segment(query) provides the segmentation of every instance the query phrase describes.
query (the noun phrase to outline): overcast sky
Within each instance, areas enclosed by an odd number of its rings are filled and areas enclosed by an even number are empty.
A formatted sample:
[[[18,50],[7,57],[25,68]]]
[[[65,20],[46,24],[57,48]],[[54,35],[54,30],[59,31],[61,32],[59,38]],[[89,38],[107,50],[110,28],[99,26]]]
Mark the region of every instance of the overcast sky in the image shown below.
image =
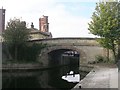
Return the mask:
[[[93,35],[89,34],[88,27],[88,22],[90,22],[92,14],[95,10],[96,2],[100,1],[98,0],[0,0],[0,8],[2,8],[2,5],[5,10],[6,8],[6,23],[8,22],[11,17],[12,19],[15,17],[20,18],[25,21],[27,22],[27,26],[30,27],[32,21],[33,23],[35,28],[39,29],[39,18],[43,15],[48,16],[49,26],[49,31],[52,33],[53,37],[93,37]]]

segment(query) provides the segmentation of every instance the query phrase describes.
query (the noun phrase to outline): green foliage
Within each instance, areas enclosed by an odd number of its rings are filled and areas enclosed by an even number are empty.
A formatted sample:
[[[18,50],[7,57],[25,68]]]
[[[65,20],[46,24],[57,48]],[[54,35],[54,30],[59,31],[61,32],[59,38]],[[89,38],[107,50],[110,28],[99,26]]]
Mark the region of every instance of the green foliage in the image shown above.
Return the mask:
[[[109,59],[109,62],[107,57],[100,56],[102,55],[98,55],[94,58],[96,59],[96,63],[113,63],[113,60]]]
[[[29,30],[27,30],[26,25],[27,24],[23,21],[20,21],[20,19],[15,19],[17,18],[14,19],[9,21],[7,24],[6,30],[3,32],[3,37],[5,42],[10,45],[22,45],[23,43],[27,43],[26,42],[29,38]]]
[[[22,50],[20,56],[19,55],[20,59],[26,60],[29,61],[27,60],[31,61],[35,61],[40,53],[41,52],[41,48],[42,49],[47,46],[43,44],[37,44],[35,43],[31,46],[25,46],[23,50],[25,51],[23,52]],[[21,58],[22,57],[24,58]]]
[[[3,32],[4,43],[5,42],[10,49],[11,47],[14,53],[14,55],[12,55],[15,60],[17,60],[18,56],[19,48],[20,48],[25,45],[27,40],[28,40],[30,35],[29,34],[29,30],[27,30],[26,25],[27,24],[23,21],[22,21],[19,19],[14,18],[14,19],[9,21],[7,24],[6,30]]]
[[[109,49],[113,49],[111,42],[112,44],[112,40],[108,38],[99,38],[101,39],[97,39],[97,40],[100,44],[101,45],[105,48]]]
[[[34,43],[31,45],[25,45],[19,48],[18,49],[18,55],[17,62],[36,62],[37,60],[37,58],[43,48],[47,47],[46,46],[45,44],[40,44]],[[14,56],[14,52],[12,51],[14,51],[14,47],[10,47],[9,50],[12,56]]]
[[[8,59],[10,60],[11,58],[12,62],[32,62],[30,61],[34,62],[36,61],[38,56],[40,53],[41,49],[42,49],[47,46],[44,44],[36,44],[38,43],[29,44],[29,42],[27,42],[29,39],[30,38],[29,31],[26,26],[26,23],[24,21],[20,21],[20,19],[16,19],[16,18],[12,20],[10,20],[7,24],[6,30],[3,33],[4,42],[5,46],[3,51],[5,52],[3,53],[10,54],[6,56],[10,56],[13,57]]]
[[[92,20],[89,24],[89,28],[90,32],[94,34],[94,35],[98,35],[98,36],[103,37],[114,38],[115,40],[116,35],[119,35],[120,33],[120,31],[116,29],[120,29],[118,27],[118,8],[117,4],[119,3],[115,2],[111,2],[113,3],[109,2],[99,2],[101,3],[97,3],[96,6],[95,11],[92,16]]]
[[[120,20],[120,13],[119,11],[120,3],[116,1],[117,2],[101,2],[96,4],[95,12],[93,13],[92,17],[92,21],[88,24],[89,26],[88,30],[93,34],[101,37],[100,38],[100,39],[97,40],[102,46],[108,49],[111,49],[113,51],[115,59],[116,60],[117,53],[116,50],[117,50],[116,45],[118,45],[118,41],[120,40],[120,24],[119,26]]]
[[[99,55],[98,55],[94,58],[96,58],[96,62],[103,62],[104,61],[104,57]]]

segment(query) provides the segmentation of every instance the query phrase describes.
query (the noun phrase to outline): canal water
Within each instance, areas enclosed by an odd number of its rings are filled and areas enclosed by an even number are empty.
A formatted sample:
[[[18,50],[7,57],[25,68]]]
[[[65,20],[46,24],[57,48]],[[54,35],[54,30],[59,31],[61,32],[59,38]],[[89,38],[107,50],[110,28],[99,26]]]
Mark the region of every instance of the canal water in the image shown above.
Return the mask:
[[[80,80],[80,79],[84,78],[84,77],[87,73],[82,74],[82,76],[79,75],[79,70],[77,66],[65,66],[61,67],[58,67],[50,69],[44,70],[28,71],[12,71],[2,72],[2,86],[3,90],[5,88],[54,88],[58,90],[60,90],[64,88],[66,89],[64,90],[69,90],[73,88]]]

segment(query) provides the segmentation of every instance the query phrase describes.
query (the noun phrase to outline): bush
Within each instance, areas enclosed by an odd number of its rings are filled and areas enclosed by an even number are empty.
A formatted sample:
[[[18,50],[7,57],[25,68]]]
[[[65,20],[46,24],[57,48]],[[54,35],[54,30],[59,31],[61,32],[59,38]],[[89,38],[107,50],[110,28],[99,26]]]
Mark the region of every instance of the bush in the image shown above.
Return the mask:
[[[19,56],[19,60],[30,61],[36,61],[38,55],[40,54],[42,48],[43,50],[43,48],[47,46],[43,44],[37,44],[35,43],[31,46],[25,46],[21,49],[19,53],[20,53]]]
[[[13,60],[11,61],[20,62],[36,62],[37,58],[37,57],[40,53],[42,49],[46,47],[46,44],[40,44],[34,43],[31,45],[27,45],[21,46],[18,48],[18,52],[17,61]],[[8,47],[9,49],[9,51],[12,57],[14,57],[14,46]],[[7,59],[7,61],[8,61],[8,60]]]
[[[115,61],[110,58],[109,59],[106,57],[100,56],[102,55],[98,55],[94,58],[96,58],[96,62],[99,63],[101,62],[106,63],[114,63]]]
[[[97,63],[101,62],[105,62],[105,58],[103,56],[97,55],[95,58]]]

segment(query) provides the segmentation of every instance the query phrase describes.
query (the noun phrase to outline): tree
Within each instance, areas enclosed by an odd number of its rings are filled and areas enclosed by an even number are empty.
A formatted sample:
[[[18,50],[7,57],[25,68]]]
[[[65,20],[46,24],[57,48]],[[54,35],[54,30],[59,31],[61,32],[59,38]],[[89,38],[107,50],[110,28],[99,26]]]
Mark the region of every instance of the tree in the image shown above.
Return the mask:
[[[118,51],[116,50],[118,50],[117,46],[120,39],[120,34],[119,19],[120,19],[119,14],[119,2],[117,1],[113,2],[100,2],[96,4],[95,12],[94,12],[92,16],[92,20],[89,24],[88,22],[89,27],[88,29],[91,33],[95,35],[100,36],[100,39],[98,41],[102,46],[108,49],[111,49],[113,52],[114,57],[116,62],[117,62],[117,57]]]
[[[3,33],[4,42],[10,47],[13,47],[14,49],[13,48],[14,52],[14,59],[17,60],[18,54],[18,48],[22,47],[21,46],[26,44],[26,42],[29,38],[29,30],[27,30],[25,21],[22,21],[19,19],[14,18],[13,21],[11,18],[10,20],[7,24],[6,29]]]

